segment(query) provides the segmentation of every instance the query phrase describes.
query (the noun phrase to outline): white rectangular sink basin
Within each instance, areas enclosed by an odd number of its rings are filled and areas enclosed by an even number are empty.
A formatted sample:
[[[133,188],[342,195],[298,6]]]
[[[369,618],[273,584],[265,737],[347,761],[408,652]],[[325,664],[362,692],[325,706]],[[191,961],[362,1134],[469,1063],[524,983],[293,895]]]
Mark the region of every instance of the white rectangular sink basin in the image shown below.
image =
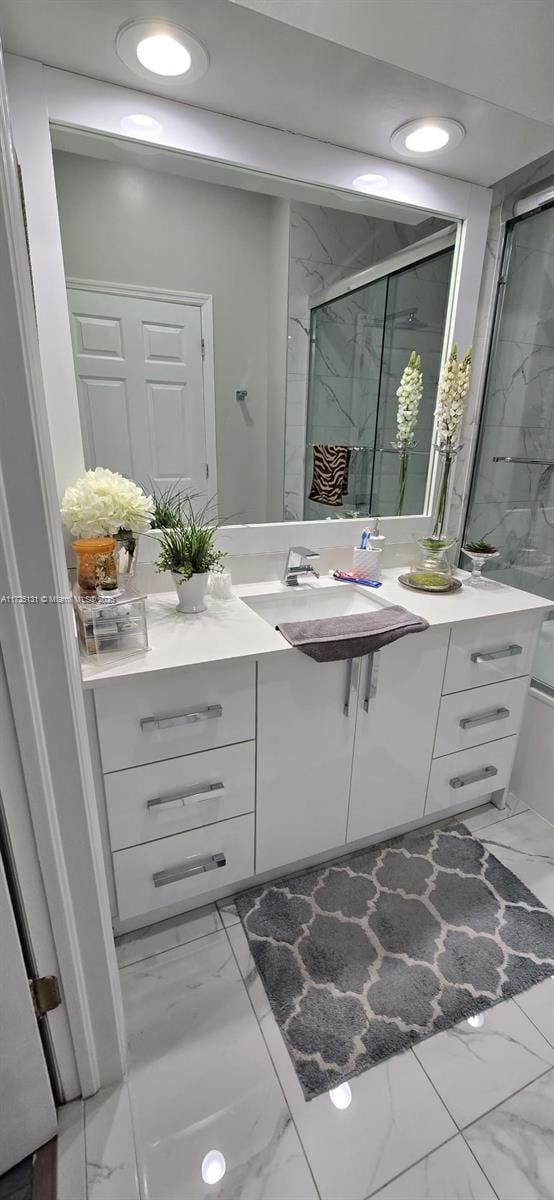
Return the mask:
[[[288,588],[282,592],[263,596],[243,597],[243,601],[269,624],[274,627],[283,622],[302,620],[322,619],[342,615],[349,615],[366,611],[371,608],[383,607],[371,596],[345,584],[334,588],[320,588],[300,585],[296,588]]]

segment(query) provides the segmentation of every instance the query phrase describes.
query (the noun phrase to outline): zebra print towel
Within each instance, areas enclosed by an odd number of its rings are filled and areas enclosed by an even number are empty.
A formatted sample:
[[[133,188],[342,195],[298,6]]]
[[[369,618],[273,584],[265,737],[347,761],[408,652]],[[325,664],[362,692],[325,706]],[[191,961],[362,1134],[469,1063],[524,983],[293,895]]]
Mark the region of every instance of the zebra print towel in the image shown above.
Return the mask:
[[[342,506],[342,497],[348,492],[348,476],[351,451],[348,446],[319,444],[313,446],[313,475],[309,498],[319,503],[331,506]]]

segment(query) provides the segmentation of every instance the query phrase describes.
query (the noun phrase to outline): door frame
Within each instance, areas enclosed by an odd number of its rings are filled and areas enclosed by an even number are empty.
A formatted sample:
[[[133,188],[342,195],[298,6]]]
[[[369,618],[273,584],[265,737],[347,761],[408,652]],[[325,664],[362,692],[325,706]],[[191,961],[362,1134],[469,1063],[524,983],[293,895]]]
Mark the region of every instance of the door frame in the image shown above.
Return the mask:
[[[51,926],[67,1023],[50,1022],[65,1100],[93,1094],[103,1085],[121,1079],[125,1066],[125,1030],[86,723],[77,644],[65,558],[38,340],[36,315],[17,163],[11,138],[5,77],[0,49],[0,357],[2,363],[0,421],[0,594],[16,600],[0,603],[0,639],[29,808],[29,827],[18,834],[8,810],[7,820],[27,917],[31,916],[30,896],[44,926]],[[43,883],[47,914],[36,890],[37,874]]]
[[[206,457],[209,473],[208,484],[208,492],[216,497],[213,507],[214,515],[217,515],[217,466],[216,442],[215,380],[214,357],[213,311],[213,298],[211,294],[194,292],[169,290],[151,287],[68,276],[66,280],[66,289],[88,291],[96,293],[107,293],[111,295],[192,306],[200,308],[200,314],[203,346],[202,351],[202,367],[205,421]]]

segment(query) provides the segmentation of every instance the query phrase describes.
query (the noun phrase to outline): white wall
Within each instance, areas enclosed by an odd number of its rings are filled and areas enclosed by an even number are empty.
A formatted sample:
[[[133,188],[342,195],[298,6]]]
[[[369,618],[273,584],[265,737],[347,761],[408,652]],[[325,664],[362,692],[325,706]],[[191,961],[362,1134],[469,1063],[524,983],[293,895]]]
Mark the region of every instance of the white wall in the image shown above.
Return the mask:
[[[267,512],[267,451],[268,353],[281,340],[283,362],[286,351],[281,319],[273,331],[270,291],[275,285],[271,254],[276,206],[272,197],[63,152],[54,152],[54,162],[66,276],[213,294],[214,324],[218,490],[220,516],[243,522],[279,519],[280,513]],[[236,403],[235,391],[247,388],[247,404]]]

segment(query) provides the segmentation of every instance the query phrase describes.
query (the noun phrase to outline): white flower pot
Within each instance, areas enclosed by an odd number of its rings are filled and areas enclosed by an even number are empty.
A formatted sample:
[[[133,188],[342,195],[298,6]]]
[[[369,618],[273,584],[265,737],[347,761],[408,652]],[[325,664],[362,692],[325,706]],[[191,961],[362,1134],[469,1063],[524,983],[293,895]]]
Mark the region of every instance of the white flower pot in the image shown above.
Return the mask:
[[[177,611],[191,614],[206,611],[205,597],[208,581],[208,572],[193,574],[189,580],[183,580],[182,575],[172,572],[178,598]]]

